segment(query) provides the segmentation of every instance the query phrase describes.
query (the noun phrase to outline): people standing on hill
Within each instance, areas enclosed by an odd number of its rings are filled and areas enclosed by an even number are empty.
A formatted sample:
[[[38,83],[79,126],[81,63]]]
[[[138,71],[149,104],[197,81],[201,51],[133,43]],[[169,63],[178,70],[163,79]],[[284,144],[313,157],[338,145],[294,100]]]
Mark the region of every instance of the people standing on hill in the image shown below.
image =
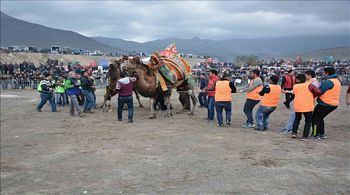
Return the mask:
[[[43,73],[44,79],[39,83],[38,88],[39,93],[40,91],[40,96],[41,100],[36,109],[38,112],[42,112],[42,108],[47,102],[48,100],[50,104],[52,112],[57,112],[57,110],[54,96],[53,91],[54,91],[54,87],[52,84],[52,79],[53,79],[50,73],[45,72],[44,75]]]
[[[76,74],[74,71],[70,71],[72,72],[69,72],[67,80],[65,81],[65,85],[66,93],[70,99],[70,103],[69,112],[71,116],[72,116],[76,115],[74,114],[75,110],[79,116],[82,117],[83,115],[80,108],[78,100],[78,97],[80,93],[80,88],[79,90],[80,84],[78,81],[79,77],[80,79],[80,74]]]
[[[324,74],[326,78],[327,79],[322,82],[321,83],[320,88],[321,94],[317,99],[318,104],[316,106],[314,110],[313,121],[316,126],[316,137],[319,139],[326,139],[324,118],[329,114],[335,110],[336,110],[339,104],[340,100],[341,88],[341,84],[339,80],[338,79],[338,75],[336,75],[335,70],[333,67],[327,67],[325,68],[324,69]]]
[[[263,88],[259,93],[260,96],[263,96],[261,100],[261,103],[256,113],[256,116],[257,126],[254,130],[260,131],[264,131],[268,129],[269,117],[270,115],[277,107],[278,106],[281,93],[281,88],[278,84],[279,77],[274,75],[270,77],[269,82],[270,84],[263,87]]]
[[[225,108],[226,116],[225,120],[227,125],[231,125],[232,105],[232,98],[231,93],[236,93],[236,88],[234,84],[234,82],[230,81],[229,76],[230,75],[224,74],[221,80],[216,82],[215,87],[215,105],[217,116],[218,123],[218,127],[222,127],[223,125],[223,111]]]
[[[283,103],[289,110],[290,108],[290,102],[294,99],[294,95],[291,92],[295,83],[295,79],[294,72],[293,70],[289,70],[287,74],[282,78],[282,84],[281,82],[282,90],[286,91],[285,94],[285,102]]]
[[[256,69],[255,69],[250,72],[249,78],[250,76],[250,82],[246,86],[239,90],[239,92],[247,92],[245,105],[243,110],[245,115],[247,119],[244,125],[243,124],[243,128],[253,128],[255,127],[253,115],[253,110],[255,106],[255,105],[259,103],[261,99],[261,97],[259,93],[263,87],[263,83],[261,78],[259,77],[260,75],[260,71]]]
[[[208,114],[207,118],[208,122],[212,123],[214,119],[215,111],[215,84],[219,79],[219,77],[217,75],[217,70],[213,69],[209,72],[209,76],[208,85],[206,89],[206,90],[208,97],[208,103],[207,107],[208,111]]]

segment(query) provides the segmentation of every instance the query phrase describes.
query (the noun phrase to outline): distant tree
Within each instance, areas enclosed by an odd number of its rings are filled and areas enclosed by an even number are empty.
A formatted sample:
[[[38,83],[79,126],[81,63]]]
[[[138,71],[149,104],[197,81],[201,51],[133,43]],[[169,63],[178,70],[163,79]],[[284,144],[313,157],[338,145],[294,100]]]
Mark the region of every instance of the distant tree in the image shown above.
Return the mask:
[[[236,64],[240,66],[242,66],[246,64],[250,66],[254,66],[258,64],[258,56],[256,56],[252,54],[248,56],[237,56],[236,59]]]

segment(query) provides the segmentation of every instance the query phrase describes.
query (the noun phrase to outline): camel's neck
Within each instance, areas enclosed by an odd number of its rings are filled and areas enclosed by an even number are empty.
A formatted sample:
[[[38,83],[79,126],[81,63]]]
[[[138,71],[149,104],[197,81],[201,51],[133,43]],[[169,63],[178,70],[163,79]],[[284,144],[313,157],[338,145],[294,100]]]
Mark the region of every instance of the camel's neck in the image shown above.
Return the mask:
[[[136,70],[139,77],[135,84],[136,87],[138,92],[143,96],[146,97],[154,97],[156,94],[157,89],[156,88],[156,77],[149,71],[144,67],[140,68],[137,68]]]

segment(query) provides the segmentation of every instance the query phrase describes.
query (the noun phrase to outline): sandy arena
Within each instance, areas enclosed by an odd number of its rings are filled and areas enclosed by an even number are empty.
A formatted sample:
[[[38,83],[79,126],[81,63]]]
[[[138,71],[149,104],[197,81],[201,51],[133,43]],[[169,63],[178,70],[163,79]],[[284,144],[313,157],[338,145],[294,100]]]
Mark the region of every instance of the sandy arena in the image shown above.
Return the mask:
[[[100,112],[96,109],[94,114],[89,114],[82,118],[69,116],[67,107],[59,107],[59,113],[51,113],[49,104],[45,105],[41,114],[34,111],[40,96],[35,90],[12,91],[1,91],[1,194],[52,194],[56,193],[69,194],[115,194],[119,193],[130,194],[259,194],[350,194],[350,116],[350,107],[344,106],[346,88],[342,88],[341,106],[326,118],[326,132],[329,138],[325,140],[310,140],[304,141],[292,139],[290,135],[279,134],[279,130],[287,121],[289,110],[280,105],[271,117],[269,131],[259,132],[241,127],[245,119],[242,109],[245,101],[244,94],[233,94],[233,118],[232,125],[219,128],[204,121],[207,111],[197,107],[195,116],[191,117],[186,114],[174,114],[181,108],[176,91],[173,96],[174,118],[164,118],[162,111],[157,111],[157,119],[148,120],[149,108],[149,99],[141,99],[146,108],[139,108],[134,100],[135,109],[134,124],[127,123],[127,111],[123,113],[123,122],[117,122],[115,108],[116,98],[113,98],[113,112],[107,113],[101,119]],[[97,90],[98,104],[102,102],[103,90]]]

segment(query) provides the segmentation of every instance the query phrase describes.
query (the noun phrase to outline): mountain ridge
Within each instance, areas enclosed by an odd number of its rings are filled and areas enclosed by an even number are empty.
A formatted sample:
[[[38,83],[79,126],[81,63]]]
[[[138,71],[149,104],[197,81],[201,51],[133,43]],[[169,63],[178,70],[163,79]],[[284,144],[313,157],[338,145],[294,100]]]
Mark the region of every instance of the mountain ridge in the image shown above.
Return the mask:
[[[100,50],[105,52],[110,51],[116,51],[121,50],[97,41],[88,37],[82,35],[76,32],[69,30],[63,30],[44,26],[44,25],[37,24],[17,19],[2,12],[1,13],[1,22],[0,26],[1,32],[1,47],[14,45],[23,46],[32,46],[44,48],[48,48],[52,45],[56,45],[65,46],[73,48],[81,48],[87,50]]]

